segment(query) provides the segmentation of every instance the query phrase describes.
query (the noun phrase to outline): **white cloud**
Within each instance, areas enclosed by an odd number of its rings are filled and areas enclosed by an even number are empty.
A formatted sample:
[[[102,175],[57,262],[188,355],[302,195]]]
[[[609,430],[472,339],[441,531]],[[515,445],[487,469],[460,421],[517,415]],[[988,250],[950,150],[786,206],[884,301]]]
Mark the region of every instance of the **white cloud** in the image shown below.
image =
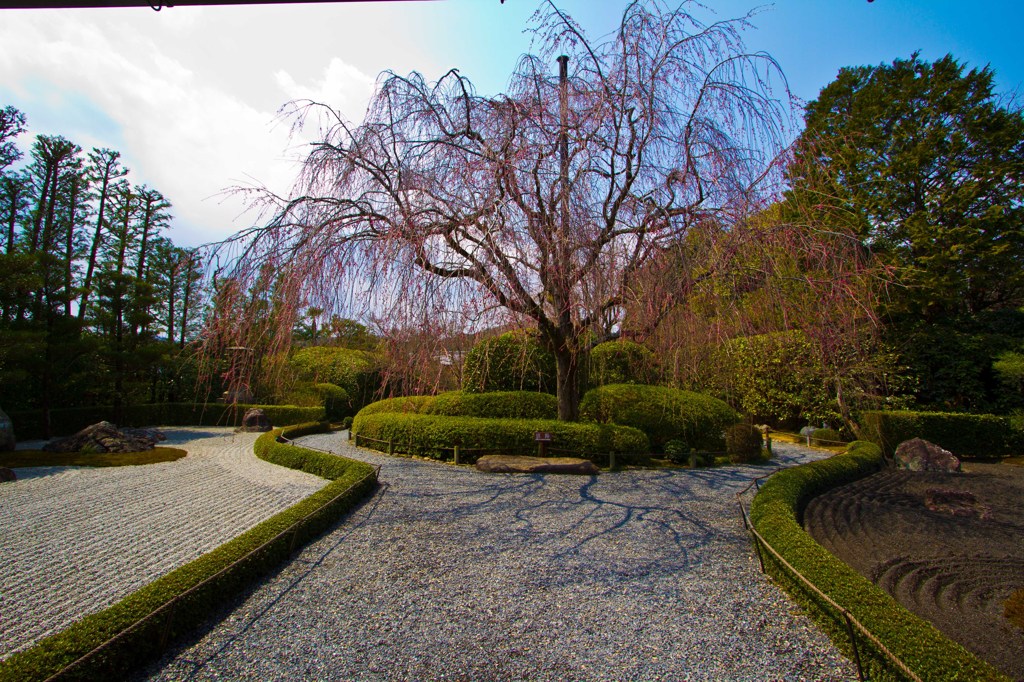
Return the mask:
[[[171,235],[177,243],[192,244],[221,239],[249,225],[255,216],[238,217],[244,208],[239,198],[222,196],[225,187],[241,184],[262,184],[279,193],[287,193],[298,169],[293,151],[289,151],[289,126],[276,124],[275,112],[260,109],[206,79],[200,69],[192,70],[136,28],[117,22],[87,21],[75,14],[8,14],[0,31],[0,79],[10,90],[28,97],[34,83],[46,83],[61,93],[75,93],[76,97],[62,97],[48,106],[66,107],[85,98],[119,127],[119,139],[97,143],[119,149],[135,183],[145,183],[161,191],[173,203],[177,226]],[[321,81],[303,86],[281,70],[274,77],[289,97],[311,97],[340,109],[350,118],[362,118],[374,81],[339,59],[333,59],[325,70]],[[64,134],[81,144],[89,144],[90,134],[74,139],[74,124],[65,129],[30,131]],[[66,111],[62,118],[74,122],[76,111]],[[187,29],[187,24],[174,26],[175,32]],[[25,111],[32,125],[33,111]]]

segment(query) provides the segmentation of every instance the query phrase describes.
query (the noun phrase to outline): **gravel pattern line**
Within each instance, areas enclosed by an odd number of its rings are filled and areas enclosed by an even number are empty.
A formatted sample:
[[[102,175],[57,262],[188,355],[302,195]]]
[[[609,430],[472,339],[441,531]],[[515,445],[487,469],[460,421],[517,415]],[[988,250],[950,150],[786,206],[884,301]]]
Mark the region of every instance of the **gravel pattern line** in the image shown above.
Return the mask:
[[[634,470],[591,477],[527,474],[486,474],[441,463],[389,457],[351,446],[342,434],[303,437],[299,442],[382,466],[378,492],[232,608],[225,608],[193,641],[180,644],[136,678],[160,680],[854,680],[855,669],[795,605],[762,575],[739,516],[734,493],[767,470],[763,467],[735,466],[703,470]],[[779,443],[775,454],[784,465],[822,457],[820,452]]]
[[[0,660],[89,614],[99,611],[157,578],[211,550],[328,484],[324,479],[261,461],[252,453],[256,434],[236,434],[229,428],[165,428],[167,446],[184,448],[189,454],[178,461],[137,466],[96,468],[74,467],[17,468],[18,481],[0,486]]]

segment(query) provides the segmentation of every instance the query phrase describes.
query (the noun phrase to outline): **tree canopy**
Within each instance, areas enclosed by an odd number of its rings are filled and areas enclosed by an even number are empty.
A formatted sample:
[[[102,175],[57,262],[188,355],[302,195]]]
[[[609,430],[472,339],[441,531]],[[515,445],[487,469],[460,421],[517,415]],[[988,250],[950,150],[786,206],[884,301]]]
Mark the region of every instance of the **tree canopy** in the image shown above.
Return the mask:
[[[636,282],[644,267],[675,247],[695,225],[737,225],[772,192],[776,158],[787,142],[791,108],[781,72],[769,55],[746,53],[740,35],[747,19],[702,23],[681,7],[673,9],[658,1],[629,3],[616,33],[603,43],[591,42],[572,19],[547,2],[536,15],[534,54],[523,56],[503,96],[477,96],[469,79],[454,69],[432,84],[419,75],[384,74],[363,123],[352,126],[323,104],[296,104],[296,113],[329,121],[306,160],[292,198],[268,197],[273,213],[268,223],[238,236],[245,245],[235,276],[242,278],[272,262],[286,278],[304,280],[300,298],[343,289],[371,290],[377,305],[387,296],[422,300],[424,310],[457,310],[474,316],[496,311],[537,326],[541,341],[556,356],[560,419],[574,419],[578,413],[580,360],[590,345],[616,336],[627,305],[643,297],[654,319],[677,302],[667,288],[655,299]]]

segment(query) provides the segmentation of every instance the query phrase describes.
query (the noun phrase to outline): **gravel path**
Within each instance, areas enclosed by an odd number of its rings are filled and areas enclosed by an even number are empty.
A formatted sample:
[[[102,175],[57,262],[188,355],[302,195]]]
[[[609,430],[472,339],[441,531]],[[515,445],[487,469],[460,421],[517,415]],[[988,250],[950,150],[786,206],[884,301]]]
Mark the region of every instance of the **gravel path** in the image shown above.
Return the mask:
[[[209,551],[327,484],[324,479],[263,462],[252,453],[256,434],[236,434],[226,428],[176,428],[163,430],[169,439],[163,444],[188,450],[188,456],[174,462],[110,468],[46,467],[16,469],[19,481],[0,485],[0,659],[87,615],[107,607],[142,586]]]
[[[310,436],[303,442],[383,466],[379,492],[236,606],[221,613],[195,641],[182,645],[139,676],[144,680],[853,680],[856,670],[762,574],[738,516],[734,493],[766,469],[742,466],[706,470],[630,471],[593,477],[483,474],[438,463],[389,457],[350,447],[341,434]],[[789,464],[821,456],[798,446],[779,445],[776,453]]]

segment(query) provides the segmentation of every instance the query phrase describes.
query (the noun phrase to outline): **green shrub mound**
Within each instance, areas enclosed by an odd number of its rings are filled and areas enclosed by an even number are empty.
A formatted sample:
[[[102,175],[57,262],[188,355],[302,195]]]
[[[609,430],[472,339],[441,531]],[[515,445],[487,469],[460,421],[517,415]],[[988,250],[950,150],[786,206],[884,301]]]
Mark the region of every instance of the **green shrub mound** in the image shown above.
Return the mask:
[[[407,413],[416,414],[425,412],[435,400],[435,396],[409,396],[384,399],[368,404],[357,413],[355,417],[386,413]]]
[[[520,330],[508,332],[499,336],[482,340],[467,353],[463,367],[463,389],[468,392],[515,391],[554,392],[556,383],[555,357],[537,341],[536,333]]]
[[[883,462],[881,451],[874,443],[855,441],[845,454],[781,471],[770,478],[762,487],[751,505],[750,518],[753,527],[797,570],[838,604],[849,611],[892,652],[924,680],[1007,680],[998,671],[943,635],[933,625],[911,613],[890,596],[816,543],[802,527],[802,512],[812,498],[833,488],[859,479],[878,470]],[[839,648],[852,658],[852,651],[844,618],[827,603],[800,583],[769,553],[762,549],[766,570],[821,625]],[[891,662],[860,635],[857,649],[870,680],[904,680]]]
[[[590,352],[590,367],[589,378],[591,386],[602,386],[610,384],[650,384],[655,382],[657,377],[657,361],[653,352],[646,347],[633,341],[621,339],[597,344]]]
[[[729,427],[725,433],[726,451],[733,463],[750,463],[762,461],[764,457],[763,444],[763,436],[760,430],[751,424],[739,423]]]
[[[294,351],[288,360],[288,364],[295,373],[296,379],[309,385],[328,383],[340,387],[347,395],[344,417],[371,402],[374,392],[380,384],[380,361],[377,355],[369,351],[333,346],[310,346]]]
[[[817,446],[833,446],[841,444],[840,435],[836,430],[828,428],[820,428],[814,430],[811,436],[811,443]]]
[[[557,398],[552,394],[524,391],[506,391],[482,393],[472,393],[455,391],[439,394],[423,408],[422,413],[449,416],[462,416],[486,418],[531,419],[557,419],[558,407]]]
[[[392,443],[396,452],[439,459],[451,459],[454,455],[453,448],[457,443],[460,447],[460,461],[471,462],[484,454],[536,454],[538,450],[534,437],[537,431],[551,432],[553,440],[549,445],[548,454],[554,456],[570,455],[600,460],[610,452],[635,454],[648,452],[648,438],[638,429],[617,425],[578,423],[536,419],[496,419],[403,413],[377,413],[365,414],[361,412],[354,420],[352,430],[359,444],[386,452]]]
[[[128,406],[124,408],[124,419],[120,420],[115,417],[116,412],[114,407],[92,407],[57,409],[51,410],[52,436],[70,435],[88,426],[104,420],[113,422],[120,427],[167,426],[236,426],[240,424],[246,410],[252,408],[263,409],[274,426],[286,426],[300,423],[321,421],[326,416],[323,407],[303,407],[291,405],[256,405],[248,404],[228,405],[216,403],[163,403],[157,404]],[[44,416],[41,410],[9,413],[18,440],[40,439],[45,437]]]
[[[937,444],[962,458],[992,458],[1024,454],[1024,431],[1015,428],[1010,417],[987,414],[973,414],[906,411],[872,411],[861,413],[859,438],[879,444],[887,457],[891,457],[900,443],[911,438],[919,437]]]
[[[132,669],[161,655],[163,642],[192,630],[219,607],[233,599],[255,580],[288,559],[293,551],[317,537],[377,486],[374,468],[366,464],[276,441],[282,434],[281,428],[261,435],[253,447],[258,458],[332,480],[327,486],[214,550],[152,582],[107,609],[88,616],[59,633],[45,638],[35,645],[0,662],[0,682],[24,682],[47,679],[119,633],[139,623],[138,627],[119,641],[66,674],[62,679],[124,679]],[[309,424],[283,431],[286,438],[328,430],[327,424]],[[142,621],[181,595],[186,595],[171,608],[166,608],[146,623]],[[214,579],[190,594],[184,594],[210,577]]]
[[[654,450],[659,452],[667,441],[681,439],[698,450],[723,451],[725,447],[723,431],[739,420],[739,415],[724,402],[707,395],[665,387],[644,385],[612,384],[588,391],[581,402],[580,409],[581,419],[601,423],[613,423],[636,428],[646,433]]]

